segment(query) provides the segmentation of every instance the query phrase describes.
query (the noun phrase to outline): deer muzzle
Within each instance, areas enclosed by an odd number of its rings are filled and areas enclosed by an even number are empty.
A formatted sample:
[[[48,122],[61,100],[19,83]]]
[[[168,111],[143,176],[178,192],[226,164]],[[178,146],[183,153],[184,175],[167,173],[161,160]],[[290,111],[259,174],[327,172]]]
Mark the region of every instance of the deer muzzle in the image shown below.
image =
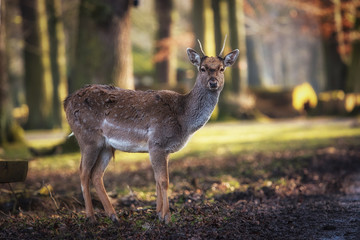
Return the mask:
[[[217,90],[219,86],[218,81],[216,78],[212,77],[211,77],[208,82],[209,89],[212,90]]]

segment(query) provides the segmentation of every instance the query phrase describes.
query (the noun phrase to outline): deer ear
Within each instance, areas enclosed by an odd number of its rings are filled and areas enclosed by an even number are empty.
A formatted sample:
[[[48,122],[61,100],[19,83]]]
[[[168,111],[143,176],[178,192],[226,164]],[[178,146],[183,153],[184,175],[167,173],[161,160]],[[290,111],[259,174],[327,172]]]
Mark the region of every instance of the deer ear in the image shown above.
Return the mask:
[[[201,62],[201,58],[199,54],[194,50],[190,48],[187,48],[187,52],[189,59],[191,63],[199,68]]]
[[[234,50],[225,56],[224,61],[225,68],[226,67],[228,67],[234,64],[234,63],[238,57],[239,55],[239,51],[240,50],[236,49]]]

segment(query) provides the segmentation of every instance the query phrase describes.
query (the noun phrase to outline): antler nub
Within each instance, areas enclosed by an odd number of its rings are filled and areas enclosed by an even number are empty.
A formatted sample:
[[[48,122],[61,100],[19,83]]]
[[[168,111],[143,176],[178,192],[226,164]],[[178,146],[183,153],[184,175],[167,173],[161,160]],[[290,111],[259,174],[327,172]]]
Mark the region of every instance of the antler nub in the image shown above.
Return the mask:
[[[202,53],[205,57],[206,55],[203,50],[202,45],[199,39],[197,39],[198,42]]]
[[[221,57],[222,54],[224,50],[226,42],[227,36],[227,34],[226,34],[224,39],[223,46],[219,54],[217,55]]]

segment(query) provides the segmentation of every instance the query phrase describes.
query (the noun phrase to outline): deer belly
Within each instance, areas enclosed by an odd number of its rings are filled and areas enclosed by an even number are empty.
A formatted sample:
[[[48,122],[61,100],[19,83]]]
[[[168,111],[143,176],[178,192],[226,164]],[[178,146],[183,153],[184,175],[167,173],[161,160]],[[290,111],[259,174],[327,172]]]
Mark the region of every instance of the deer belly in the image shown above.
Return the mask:
[[[148,152],[148,138],[147,133],[148,133],[146,129],[136,128],[129,126],[123,126],[114,124],[109,122],[105,119],[102,125],[102,131],[105,138],[106,144],[118,150],[126,152]]]
[[[118,150],[126,152],[148,152],[148,146],[147,142],[143,141],[136,141],[128,139],[122,138],[109,138],[105,137],[106,141],[107,145],[108,145]]]

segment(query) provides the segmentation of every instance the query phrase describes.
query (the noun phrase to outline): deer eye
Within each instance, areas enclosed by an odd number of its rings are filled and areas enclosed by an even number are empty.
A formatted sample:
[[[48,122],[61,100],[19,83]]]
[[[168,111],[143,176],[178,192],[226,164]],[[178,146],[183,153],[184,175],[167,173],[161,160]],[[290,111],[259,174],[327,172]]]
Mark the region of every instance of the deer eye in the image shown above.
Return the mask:
[[[206,72],[206,71],[205,67],[201,67],[200,71],[201,69],[201,72]]]
[[[224,68],[220,68],[220,72],[224,72],[225,69]]]

